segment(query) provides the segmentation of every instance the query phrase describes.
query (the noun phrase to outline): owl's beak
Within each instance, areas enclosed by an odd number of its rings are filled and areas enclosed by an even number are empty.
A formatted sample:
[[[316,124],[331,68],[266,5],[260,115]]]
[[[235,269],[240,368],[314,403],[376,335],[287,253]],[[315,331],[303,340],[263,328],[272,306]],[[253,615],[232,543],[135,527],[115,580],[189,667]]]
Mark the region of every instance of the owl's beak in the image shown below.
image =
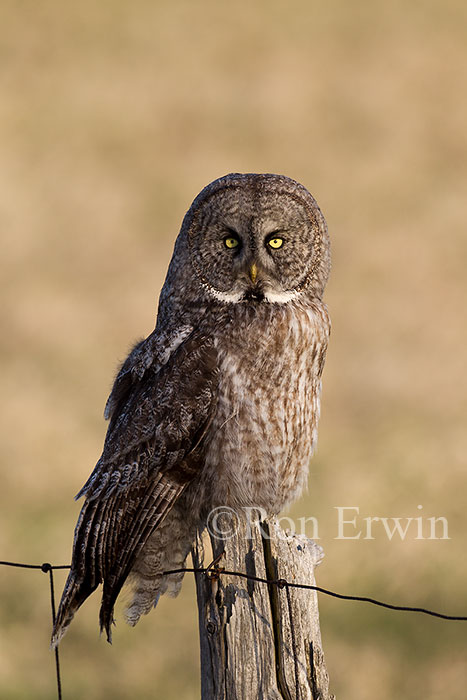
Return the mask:
[[[249,269],[249,276],[253,284],[256,284],[257,276],[257,267],[255,263],[252,263]]]
[[[247,290],[245,294],[245,299],[248,301],[254,301],[256,302],[264,300],[264,294],[258,281],[258,269],[256,263],[251,263],[248,268],[248,276],[252,283],[253,287]]]

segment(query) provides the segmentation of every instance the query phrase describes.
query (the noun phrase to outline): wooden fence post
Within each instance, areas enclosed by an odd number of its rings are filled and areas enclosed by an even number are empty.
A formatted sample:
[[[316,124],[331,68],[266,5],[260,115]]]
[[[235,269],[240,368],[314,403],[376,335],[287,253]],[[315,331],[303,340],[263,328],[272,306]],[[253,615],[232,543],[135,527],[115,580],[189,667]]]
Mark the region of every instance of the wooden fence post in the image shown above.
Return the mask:
[[[196,574],[201,658],[201,699],[207,700],[334,700],[329,691],[329,681],[322,649],[316,591],[261,583],[221,572],[218,577],[214,568],[214,575]],[[225,552],[217,565],[227,571],[236,571],[262,578],[315,585],[314,569],[323,556],[322,549],[313,541],[301,535],[287,535],[273,518],[252,525],[251,519],[232,512],[216,516],[215,533],[211,527],[210,537],[214,558]],[[207,567],[202,541],[199,537],[192,551],[194,568]]]

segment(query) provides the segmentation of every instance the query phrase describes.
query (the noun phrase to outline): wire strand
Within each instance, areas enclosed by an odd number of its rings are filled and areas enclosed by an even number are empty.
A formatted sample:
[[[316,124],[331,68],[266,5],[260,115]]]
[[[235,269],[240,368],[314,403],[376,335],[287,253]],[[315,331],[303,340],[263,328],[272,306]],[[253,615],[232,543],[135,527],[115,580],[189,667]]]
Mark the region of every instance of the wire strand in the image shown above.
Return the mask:
[[[291,588],[296,588],[308,590],[313,590],[335,598],[360,602],[366,602],[378,606],[393,610],[407,612],[415,612],[424,614],[447,620],[458,621],[467,621],[467,616],[454,616],[441,613],[420,607],[401,606],[383,602],[369,597],[341,594],[315,585],[289,582],[283,579],[271,580],[235,571],[221,570],[219,574],[237,576],[243,578],[266,584],[285,585]],[[164,575],[186,572],[201,573],[206,573],[206,570],[202,568],[197,569],[191,568],[177,569],[164,572]]]
[[[339,593],[319,586],[309,584],[289,582],[283,579],[271,580],[242,572],[220,569],[218,574],[235,576],[265,584],[279,585],[308,590],[313,590],[323,594],[339,599],[360,602],[364,602],[392,610],[406,612],[412,612],[424,614],[446,620],[455,621],[467,621],[467,616],[460,616],[450,615],[424,608],[398,605],[388,603],[366,596],[358,596]],[[181,568],[173,570],[164,571],[162,575],[169,575],[179,573],[206,573],[210,570],[206,568]],[[5,561],[0,561],[0,565],[30,569],[38,569],[43,570],[44,564],[40,565],[36,565]],[[69,569],[70,565],[53,565],[47,564],[52,570]]]
[[[40,565],[20,563],[7,561],[0,561],[0,565],[22,568],[40,570],[44,571],[43,566],[49,567],[54,570],[65,569],[69,569],[71,565],[62,565],[40,564]],[[48,567],[45,571],[45,572],[49,571]]]
[[[54,586],[53,571],[54,567],[48,563],[44,563],[41,567],[41,570],[45,573],[49,572],[50,593],[50,597],[52,617],[52,627],[54,627],[56,618],[56,612]],[[62,700],[62,691],[60,667],[60,663],[58,646],[55,646],[54,652],[55,658],[57,692],[58,700]]]
[[[52,617],[52,626],[55,624],[56,614],[54,584],[53,571],[57,569],[70,569],[69,565],[62,565],[54,566],[49,563],[44,563],[40,565],[29,564],[6,561],[0,561],[0,565],[31,570],[40,570],[44,573],[49,573],[50,600]],[[62,690],[59,653],[58,647],[55,647],[54,652],[56,678],[57,694],[58,700],[62,700]]]

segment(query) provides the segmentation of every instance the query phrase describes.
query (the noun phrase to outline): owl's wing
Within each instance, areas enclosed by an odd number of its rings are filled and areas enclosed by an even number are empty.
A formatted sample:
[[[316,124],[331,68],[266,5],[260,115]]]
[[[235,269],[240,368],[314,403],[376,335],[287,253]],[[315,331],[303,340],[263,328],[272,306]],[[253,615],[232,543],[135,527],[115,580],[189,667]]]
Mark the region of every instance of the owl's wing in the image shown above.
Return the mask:
[[[117,410],[113,412],[102,455],[88,481],[78,495],[86,497],[75,531],[71,570],[60,603],[52,639],[53,646],[59,642],[76,611],[88,596],[103,582],[103,594],[100,615],[101,628],[106,630],[109,641],[114,603],[137,557],[149,537],[172,507],[186,486],[197,473],[203,448],[203,439],[212,417],[216,402],[217,372],[217,357],[211,338],[195,332],[186,339],[158,371],[149,370],[120,394]]]

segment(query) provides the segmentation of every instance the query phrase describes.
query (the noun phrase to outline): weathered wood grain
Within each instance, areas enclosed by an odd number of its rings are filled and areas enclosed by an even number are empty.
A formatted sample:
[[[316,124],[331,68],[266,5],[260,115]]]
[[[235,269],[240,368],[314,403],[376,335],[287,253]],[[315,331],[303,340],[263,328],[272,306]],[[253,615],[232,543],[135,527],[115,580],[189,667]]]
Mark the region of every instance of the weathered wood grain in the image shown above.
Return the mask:
[[[201,663],[201,700],[332,700],[329,690],[329,681],[322,649],[316,592],[256,582],[221,572],[218,578],[215,569],[212,577],[196,574],[199,619]],[[322,549],[305,536],[285,534],[274,518],[252,527],[244,518],[230,513],[217,520],[217,529],[224,533],[223,537],[210,536],[214,558],[224,552],[218,566],[227,571],[238,571],[270,580],[283,579],[291,583],[315,584],[314,570],[323,556]],[[202,541],[199,537],[192,554],[195,568],[207,566],[212,553],[205,555]]]

